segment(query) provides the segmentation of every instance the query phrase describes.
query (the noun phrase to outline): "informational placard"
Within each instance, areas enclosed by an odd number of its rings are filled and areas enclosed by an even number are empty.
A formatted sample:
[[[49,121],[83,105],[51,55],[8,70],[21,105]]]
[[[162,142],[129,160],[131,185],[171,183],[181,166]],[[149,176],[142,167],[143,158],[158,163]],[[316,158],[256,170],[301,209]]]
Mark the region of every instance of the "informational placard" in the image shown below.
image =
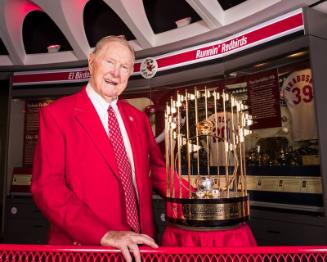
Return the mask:
[[[256,129],[268,128],[279,127],[281,126],[281,116],[279,94],[279,86],[277,69],[268,71],[262,72],[252,75],[247,78],[249,113],[253,116],[254,123],[251,128]]]
[[[24,137],[24,141],[23,162],[23,166],[26,167],[32,166],[33,157],[34,153],[34,149],[38,139],[39,121],[39,113],[40,109],[46,106],[55,100],[52,99],[45,99],[41,100],[27,100],[25,106],[25,114]]]
[[[25,194],[30,192],[31,181],[32,173],[32,169],[29,167],[21,167],[17,168],[17,167],[13,169],[11,185],[10,190],[11,194],[21,194],[25,195]]]
[[[263,191],[274,192],[295,193],[322,194],[322,184],[321,177],[296,176],[247,176],[247,189],[251,191]]]

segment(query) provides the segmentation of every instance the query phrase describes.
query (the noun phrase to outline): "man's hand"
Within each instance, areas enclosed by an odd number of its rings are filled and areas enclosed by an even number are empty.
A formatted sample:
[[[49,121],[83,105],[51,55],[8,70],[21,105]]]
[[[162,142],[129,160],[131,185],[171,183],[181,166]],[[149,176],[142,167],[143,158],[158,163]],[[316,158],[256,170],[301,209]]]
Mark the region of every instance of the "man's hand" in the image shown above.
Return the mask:
[[[158,248],[158,246],[155,242],[150,236],[129,231],[109,231],[101,238],[101,246],[109,246],[117,248],[121,250],[123,256],[127,262],[132,262],[131,252],[135,258],[135,262],[141,262],[141,258],[139,249],[138,245],[141,244],[147,245],[153,248]]]

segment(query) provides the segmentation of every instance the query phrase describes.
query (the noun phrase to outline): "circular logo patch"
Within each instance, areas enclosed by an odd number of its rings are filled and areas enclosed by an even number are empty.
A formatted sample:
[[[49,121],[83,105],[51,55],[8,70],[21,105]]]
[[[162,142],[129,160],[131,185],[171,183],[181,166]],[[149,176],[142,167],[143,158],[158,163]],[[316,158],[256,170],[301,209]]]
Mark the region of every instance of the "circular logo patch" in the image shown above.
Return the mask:
[[[154,77],[157,71],[158,67],[157,61],[153,58],[149,57],[143,60],[141,64],[140,72],[143,78],[144,77],[145,79],[149,79]]]

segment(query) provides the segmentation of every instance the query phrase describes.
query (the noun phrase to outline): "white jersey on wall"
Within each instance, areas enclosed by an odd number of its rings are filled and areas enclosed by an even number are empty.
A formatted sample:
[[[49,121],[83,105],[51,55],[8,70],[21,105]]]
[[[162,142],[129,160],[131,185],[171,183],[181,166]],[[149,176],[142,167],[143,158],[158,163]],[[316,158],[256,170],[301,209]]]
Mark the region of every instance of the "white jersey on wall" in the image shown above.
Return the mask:
[[[305,69],[303,70],[295,71],[288,76],[284,81],[282,88],[282,93],[290,113],[292,122],[292,128],[293,140],[298,141],[309,140],[318,138],[316,124],[316,119],[314,105],[314,99],[312,81],[311,69]]]
[[[225,128],[224,112],[218,112],[215,114],[213,114],[207,118],[214,123],[214,128],[213,132],[215,135],[210,138],[209,146],[210,158],[210,166],[226,166],[225,139]],[[231,140],[230,136],[232,127],[231,124],[231,113],[226,112],[226,124],[227,128],[226,130],[227,138],[227,142],[230,142]],[[232,154],[227,154],[227,164],[232,167],[234,158],[233,158]],[[215,124],[217,119],[217,125]],[[234,122],[235,124],[235,119]]]

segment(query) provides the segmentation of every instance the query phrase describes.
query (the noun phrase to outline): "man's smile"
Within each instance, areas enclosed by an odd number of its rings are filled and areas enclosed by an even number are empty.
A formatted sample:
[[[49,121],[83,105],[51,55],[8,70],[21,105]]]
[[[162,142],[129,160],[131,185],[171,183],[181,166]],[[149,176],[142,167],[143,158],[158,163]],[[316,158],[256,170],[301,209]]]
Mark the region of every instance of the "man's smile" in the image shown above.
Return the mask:
[[[109,79],[105,79],[105,82],[108,84],[112,85],[116,85],[119,84],[115,81]]]

